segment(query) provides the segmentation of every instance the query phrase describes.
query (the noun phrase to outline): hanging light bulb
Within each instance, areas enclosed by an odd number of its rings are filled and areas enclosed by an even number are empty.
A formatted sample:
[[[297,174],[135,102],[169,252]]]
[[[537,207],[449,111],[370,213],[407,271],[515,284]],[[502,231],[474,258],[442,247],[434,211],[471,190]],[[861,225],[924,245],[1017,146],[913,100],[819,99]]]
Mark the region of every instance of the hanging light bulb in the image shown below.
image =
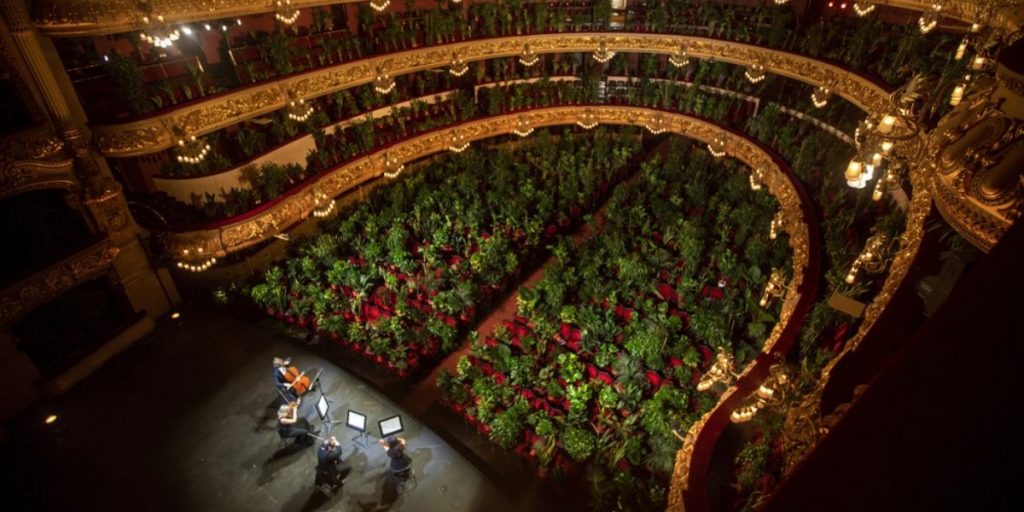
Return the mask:
[[[536,64],[539,60],[539,56],[532,51],[528,43],[525,44],[523,49],[518,60],[523,66],[530,67]]]
[[[370,7],[376,11],[381,12],[388,8],[390,4],[390,0],[370,0]]]
[[[764,80],[766,76],[765,70],[764,66],[758,64],[754,64],[748,68],[745,72],[745,78],[752,83],[756,84]]]
[[[867,239],[863,250],[854,261],[845,278],[846,283],[851,284],[855,284],[859,271],[862,269],[868,272],[877,274],[883,271],[888,261],[887,256],[891,244],[888,238],[884,233],[878,232]]]
[[[979,54],[972,60],[971,69],[976,70],[982,70],[987,63],[987,59]]]
[[[858,17],[863,17],[869,14],[875,10],[876,5],[874,0],[856,0],[853,5],[853,9]]]
[[[832,93],[830,89],[824,86],[816,88],[811,97],[813,105],[817,108],[822,108],[827,105]]]
[[[853,188],[862,188],[865,186],[865,182],[862,178],[863,174],[863,167],[862,163],[853,158],[849,163],[844,175],[848,185]]]
[[[300,14],[299,9],[292,7],[291,0],[275,0],[275,18],[280,22],[286,25],[291,25],[295,23]]]
[[[887,114],[882,117],[879,123],[877,128],[879,133],[886,134],[891,132],[895,126],[897,119],[894,115]]]

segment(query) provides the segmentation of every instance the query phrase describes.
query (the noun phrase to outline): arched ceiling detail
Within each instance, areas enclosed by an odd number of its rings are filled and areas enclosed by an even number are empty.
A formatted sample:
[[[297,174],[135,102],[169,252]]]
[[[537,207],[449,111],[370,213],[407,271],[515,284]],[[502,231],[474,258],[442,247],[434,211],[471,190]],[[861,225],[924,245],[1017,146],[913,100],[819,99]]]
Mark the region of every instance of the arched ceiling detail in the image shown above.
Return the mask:
[[[889,105],[890,90],[865,76],[830,63],[798,54],[722,40],[688,36],[622,33],[568,33],[494,38],[426,47],[348,62],[266,82],[178,107],[172,110],[127,123],[94,127],[95,146],[105,156],[126,157],[147,154],[170,148],[174,145],[173,130],[177,126],[192,134],[205,134],[286,107],[290,92],[301,98],[310,99],[372,82],[381,73],[393,76],[449,66],[455,54],[467,62],[520,55],[526,43],[534,53],[592,52],[602,43],[610,50],[620,52],[672,54],[684,46],[691,56],[743,65],[762,65],[768,72],[817,86],[825,86],[874,116],[884,114]]]

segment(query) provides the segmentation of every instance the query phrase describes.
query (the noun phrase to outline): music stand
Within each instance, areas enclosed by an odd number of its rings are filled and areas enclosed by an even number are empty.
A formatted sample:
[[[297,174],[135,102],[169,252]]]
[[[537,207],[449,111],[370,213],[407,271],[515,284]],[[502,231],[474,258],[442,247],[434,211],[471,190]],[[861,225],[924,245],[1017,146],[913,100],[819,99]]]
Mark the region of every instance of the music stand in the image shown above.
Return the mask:
[[[390,435],[396,434],[402,432],[404,429],[400,414],[395,416],[387,418],[378,422],[379,429],[381,434],[381,438],[383,439]]]
[[[367,447],[367,437],[366,424],[367,416],[353,410],[349,409],[347,413],[346,426],[358,432],[356,436],[351,439],[356,444],[362,446],[365,450]]]
[[[330,402],[322,392],[318,400],[315,405],[318,414],[322,422],[329,422],[330,406]]]

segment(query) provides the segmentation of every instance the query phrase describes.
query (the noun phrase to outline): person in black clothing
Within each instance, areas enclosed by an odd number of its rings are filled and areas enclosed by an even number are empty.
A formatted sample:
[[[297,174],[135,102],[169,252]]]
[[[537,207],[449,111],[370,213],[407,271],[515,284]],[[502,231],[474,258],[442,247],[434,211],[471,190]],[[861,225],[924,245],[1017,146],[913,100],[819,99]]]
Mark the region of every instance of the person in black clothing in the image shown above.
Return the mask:
[[[411,458],[405,454],[405,447],[406,441],[402,438],[392,435],[379,441],[379,444],[385,449],[386,453],[390,460],[389,465],[389,469],[392,476],[403,478],[407,477],[411,470]]]
[[[313,430],[309,423],[305,418],[298,416],[297,409],[301,402],[301,397],[287,404],[283,404],[278,411],[278,432],[282,439],[293,438],[297,438],[300,442],[312,444],[314,435],[319,434],[319,430]]]
[[[316,469],[316,484],[326,495],[332,495],[343,482],[343,477],[348,471],[347,465],[341,460],[342,450],[336,438],[332,436],[322,442],[319,448],[317,454],[318,463]]]
[[[285,378],[285,374],[288,366],[291,362],[290,358],[286,358],[274,357],[273,362],[273,374],[275,386],[289,401],[293,400],[298,397],[291,388],[291,384]]]

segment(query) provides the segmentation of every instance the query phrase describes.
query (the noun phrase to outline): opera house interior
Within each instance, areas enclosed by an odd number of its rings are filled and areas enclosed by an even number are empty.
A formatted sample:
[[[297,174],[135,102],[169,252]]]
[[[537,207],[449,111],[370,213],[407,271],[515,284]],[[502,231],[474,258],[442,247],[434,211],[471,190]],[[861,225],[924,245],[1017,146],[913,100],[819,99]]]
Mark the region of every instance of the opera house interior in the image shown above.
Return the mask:
[[[1024,0],[0,0],[0,454],[4,510],[59,511],[741,511],[1020,510],[1024,420],[1024,225]]]

